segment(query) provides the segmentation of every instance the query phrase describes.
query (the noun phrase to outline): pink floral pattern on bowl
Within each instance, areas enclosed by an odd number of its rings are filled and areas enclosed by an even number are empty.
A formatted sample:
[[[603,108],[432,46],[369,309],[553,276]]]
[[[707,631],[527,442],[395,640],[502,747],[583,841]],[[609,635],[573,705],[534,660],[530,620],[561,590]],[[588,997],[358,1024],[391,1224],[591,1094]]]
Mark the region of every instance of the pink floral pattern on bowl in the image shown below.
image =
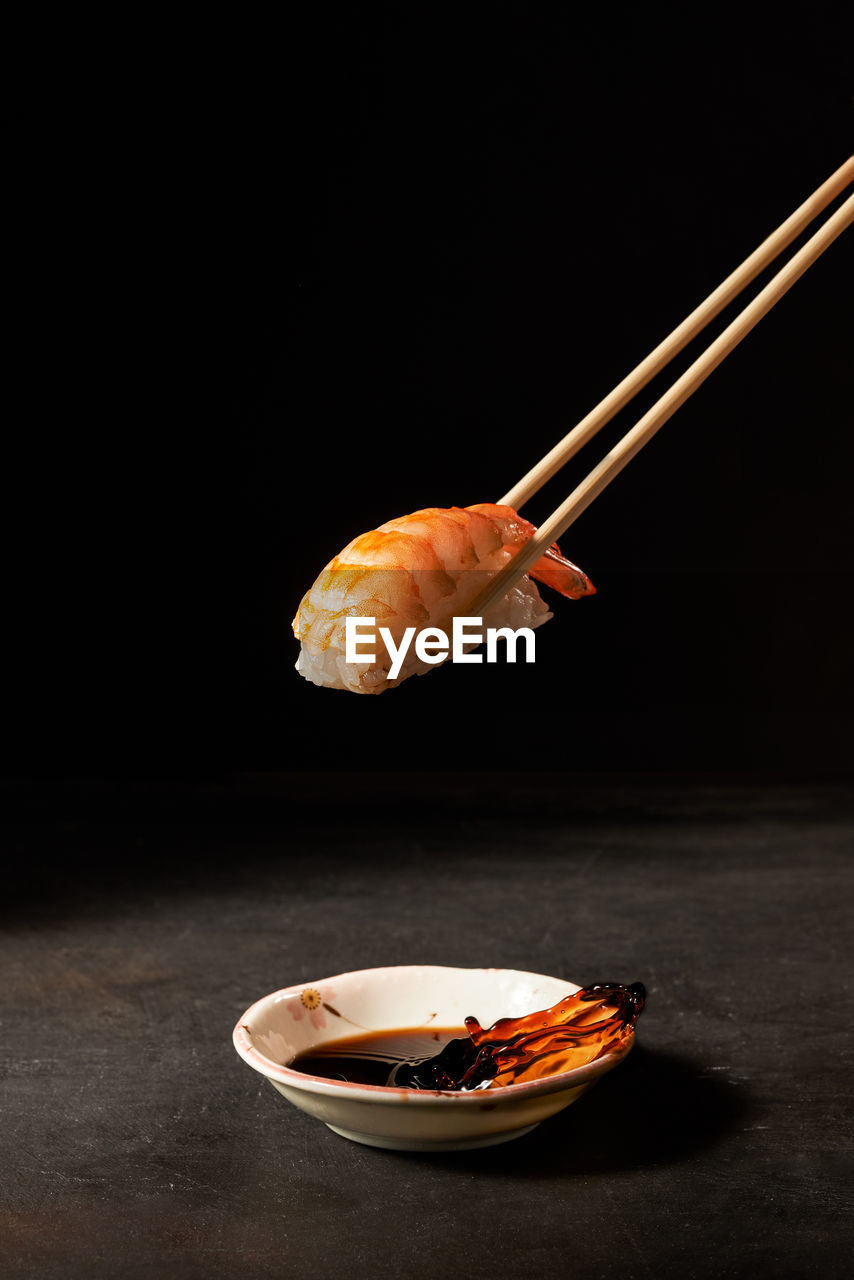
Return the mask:
[[[300,1021],[307,1014],[311,1023],[316,1029],[321,1030],[327,1026],[326,1012],[330,1013],[337,1017],[341,1017],[340,1013],[330,1005],[329,1001],[335,999],[336,993],[330,988],[325,988],[323,994],[316,987],[306,987],[298,994],[283,1002],[283,1006],[295,1021]]]

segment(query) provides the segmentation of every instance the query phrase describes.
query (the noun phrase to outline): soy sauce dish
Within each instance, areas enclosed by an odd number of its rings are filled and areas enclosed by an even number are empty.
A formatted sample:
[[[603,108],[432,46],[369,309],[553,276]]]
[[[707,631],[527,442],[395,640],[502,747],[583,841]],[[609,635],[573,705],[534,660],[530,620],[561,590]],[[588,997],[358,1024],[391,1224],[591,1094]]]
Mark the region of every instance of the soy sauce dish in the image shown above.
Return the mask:
[[[625,1057],[634,1043],[632,1034],[620,1049],[577,1068],[538,1079],[472,1092],[446,1092],[354,1083],[308,1074],[288,1066],[296,1058],[348,1037],[407,1028],[462,1029],[466,1017],[473,1014],[485,1028],[501,1018],[518,1017],[552,1006],[580,988],[556,977],[505,969],[464,969],[435,966],[400,966],[356,971],[289,987],[271,994],[252,1004],[234,1028],[233,1041],[238,1054],[294,1105],[327,1124],[337,1134],[369,1146],[414,1151],[460,1150],[497,1144],[527,1134],[541,1122],[571,1104]]]

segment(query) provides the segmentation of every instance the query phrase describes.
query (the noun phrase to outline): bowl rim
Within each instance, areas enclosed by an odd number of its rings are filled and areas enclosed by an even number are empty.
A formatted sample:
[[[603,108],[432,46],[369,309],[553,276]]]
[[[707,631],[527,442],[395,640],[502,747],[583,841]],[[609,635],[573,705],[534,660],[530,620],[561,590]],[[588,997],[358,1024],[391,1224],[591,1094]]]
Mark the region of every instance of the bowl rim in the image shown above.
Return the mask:
[[[576,991],[581,987],[567,979],[534,972],[501,967],[489,968],[431,965],[393,965],[354,970],[320,979],[300,982],[267,994],[251,1004],[235,1025],[232,1038],[237,1053],[249,1066],[271,1080],[301,1091],[334,1098],[369,1101],[381,1104],[436,1105],[437,1100],[464,1105],[495,1105],[538,1095],[573,1089],[592,1082],[624,1059],[634,1046],[635,1032],[631,1034],[623,1048],[605,1054],[582,1066],[535,1080],[475,1091],[415,1090],[399,1086],[373,1085],[333,1080],[298,1071],[273,1061],[254,1046],[249,1025],[252,1015],[261,1007],[277,999],[299,994],[305,988],[348,978],[408,969],[464,972],[517,974],[523,977],[563,982]]]

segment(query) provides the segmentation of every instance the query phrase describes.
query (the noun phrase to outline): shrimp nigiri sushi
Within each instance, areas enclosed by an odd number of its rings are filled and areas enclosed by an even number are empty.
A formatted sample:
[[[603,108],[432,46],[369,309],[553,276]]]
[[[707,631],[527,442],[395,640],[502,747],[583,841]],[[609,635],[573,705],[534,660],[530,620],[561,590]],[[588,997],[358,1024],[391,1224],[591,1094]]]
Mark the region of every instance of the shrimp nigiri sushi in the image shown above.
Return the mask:
[[[316,685],[377,694],[414,674],[422,674],[431,669],[410,646],[396,679],[390,679],[391,659],[378,643],[372,659],[346,662],[345,626],[347,618],[375,618],[377,627],[385,626],[398,646],[407,627],[448,629],[454,617],[464,617],[488,581],[536,532],[535,527],[507,505],[479,504],[464,508],[429,508],[392,520],[355,538],[326,566],[303,599],[293,621],[293,630],[302,647],[295,669]],[[493,604],[482,617],[485,627],[537,628],[553,616],[530,578],[537,579],[572,600],[596,592],[584,572],[564,558],[555,544],[507,594]]]

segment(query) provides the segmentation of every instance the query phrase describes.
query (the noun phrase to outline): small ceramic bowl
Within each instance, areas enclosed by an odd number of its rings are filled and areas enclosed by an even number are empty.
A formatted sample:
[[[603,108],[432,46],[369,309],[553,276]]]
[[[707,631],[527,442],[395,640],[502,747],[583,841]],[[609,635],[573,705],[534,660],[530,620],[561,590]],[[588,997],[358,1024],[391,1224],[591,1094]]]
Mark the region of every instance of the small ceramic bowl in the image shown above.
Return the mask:
[[[538,1080],[473,1092],[418,1091],[335,1081],[292,1070],[287,1065],[297,1054],[359,1033],[423,1026],[462,1028],[466,1015],[475,1015],[485,1028],[501,1017],[517,1017],[551,1006],[580,988],[556,977],[503,969],[463,969],[433,966],[401,966],[356,971],[283,989],[252,1004],[235,1027],[233,1038],[238,1054],[296,1106],[326,1123],[336,1133],[366,1145],[403,1150],[434,1151],[472,1148],[501,1143],[529,1132],[545,1119],[569,1105],[626,1056],[633,1042],[633,1036],[621,1051],[604,1055],[588,1065]]]

